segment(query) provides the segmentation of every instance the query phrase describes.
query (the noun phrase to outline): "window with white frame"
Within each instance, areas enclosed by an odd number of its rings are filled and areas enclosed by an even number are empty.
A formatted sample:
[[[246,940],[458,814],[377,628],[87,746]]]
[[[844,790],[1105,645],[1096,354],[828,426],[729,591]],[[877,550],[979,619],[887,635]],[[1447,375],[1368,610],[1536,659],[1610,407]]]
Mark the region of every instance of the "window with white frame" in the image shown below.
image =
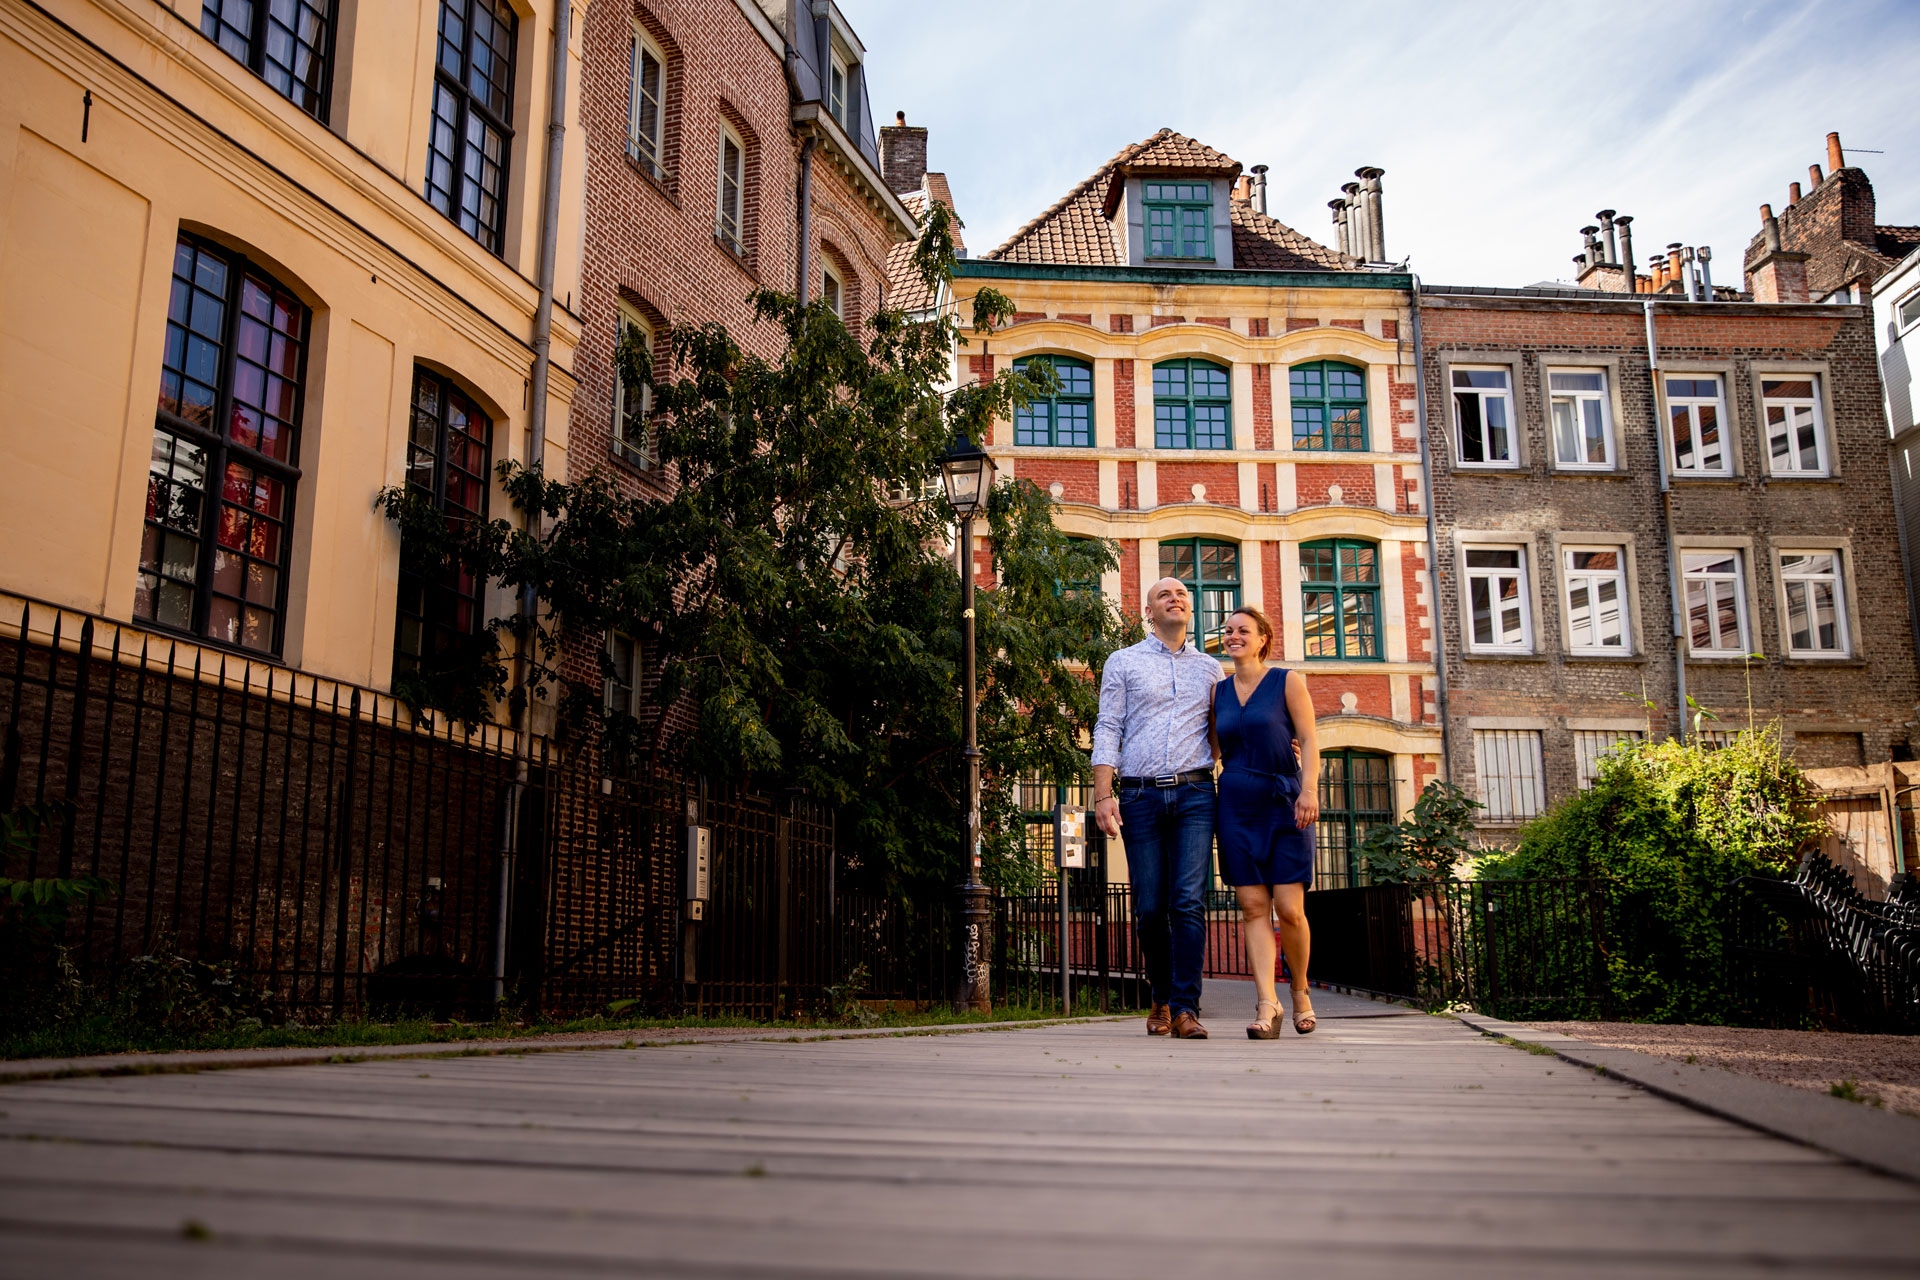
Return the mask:
[[[844,317],[844,300],[845,292],[843,283],[838,273],[830,263],[823,268],[822,291],[822,299],[835,315]]]
[[[1897,306],[1898,324],[1902,330],[1920,323],[1920,291],[1915,291],[1900,301]]]
[[[1557,465],[1563,468],[1609,469],[1614,465],[1605,371],[1598,369],[1549,370],[1550,412]]]
[[[1574,654],[1617,655],[1631,651],[1625,550],[1621,546],[1564,548],[1562,570],[1567,595],[1568,647]]]
[[[836,51],[830,55],[828,108],[831,115],[843,128],[847,128],[847,106],[850,71],[849,65]]]
[[[745,147],[731,129],[723,126],[721,130],[716,208],[716,236],[723,245],[735,254],[743,255]]]
[[[1742,553],[1737,549],[1685,552],[1682,558],[1689,632],[1689,650],[1694,656],[1743,657],[1748,653],[1748,629]]]
[[[1762,379],[1762,405],[1769,456],[1769,470],[1773,476],[1802,475],[1823,475],[1828,471],[1817,378],[1810,375]]]
[[[1683,477],[1726,476],[1732,474],[1732,456],[1726,440],[1725,405],[1722,380],[1718,375],[1684,375],[1665,378],[1674,475]]]
[[[1850,648],[1839,552],[1829,550],[1812,551],[1782,551],[1779,556],[1779,573],[1786,601],[1787,647],[1791,657],[1846,657]]]
[[[1470,613],[1469,648],[1482,652],[1526,652],[1531,650],[1530,622],[1526,605],[1525,556],[1523,547],[1467,547],[1465,553]]]
[[[609,631],[606,637],[606,673],[603,678],[603,704],[608,715],[638,716],[640,709],[640,646],[632,637],[618,631]]]
[[[1455,367],[1451,372],[1458,435],[1457,444],[1459,460],[1464,465],[1511,465],[1515,460],[1511,372],[1506,368],[1479,368]]]
[[[614,409],[610,449],[615,456],[639,466],[651,466],[654,461],[648,416],[651,406],[651,391],[644,385],[629,390],[622,372],[620,349],[631,343],[638,343],[642,364],[650,366],[654,340],[649,325],[637,313],[622,305],[619,309],[614,385]]]
[[[1583,791],[1589,789],[1596,783],[1602,760],[1623,744],[1637,743],[1642,736],[1639,731],[1627,730],[1586,730],[1573,732],[1578,786]]]
[[[1537,816],[1545,807],[1541,739],[1539,730],[1473,730],[1476,770],[1486,822],[1495,823],[1520,822]]]
[[[630,106],[628,145],[628,156],[647,173],[657,178],[662,176],[665,111],[665,58],[647,36],[636,26],[631,43]]]

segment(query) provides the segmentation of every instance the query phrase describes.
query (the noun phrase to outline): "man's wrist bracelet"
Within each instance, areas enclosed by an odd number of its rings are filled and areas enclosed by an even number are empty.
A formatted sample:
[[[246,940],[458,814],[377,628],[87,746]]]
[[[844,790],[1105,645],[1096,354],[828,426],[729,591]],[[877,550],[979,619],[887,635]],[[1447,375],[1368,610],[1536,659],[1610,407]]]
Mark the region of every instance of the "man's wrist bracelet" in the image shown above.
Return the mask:
[[[1096,805],[1105,801],[1115,799],[1113,793],[1108,793],[1107,795],[1094,797],[1094,802]]]

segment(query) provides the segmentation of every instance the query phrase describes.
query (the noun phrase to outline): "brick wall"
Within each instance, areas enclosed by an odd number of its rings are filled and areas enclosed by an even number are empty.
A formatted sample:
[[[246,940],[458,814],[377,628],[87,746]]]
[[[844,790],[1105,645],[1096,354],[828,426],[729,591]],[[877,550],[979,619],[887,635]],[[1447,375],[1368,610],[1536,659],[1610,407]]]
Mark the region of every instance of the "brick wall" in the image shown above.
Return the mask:
[[[1238,487],[1238,468],[1234,463],[1164,462],[1157,465],[1157,485],[1161,505],[1194,502],[1190,487],[1197,483],[1205,486],[1205,503],[1237,507],[1240,502]]]
[[[1031,481],[1045,491],[1057,482],[1062,486],[1060,500],[1099,506],[1098,462],[1048,458],[1022,459],[1017,472],[1020,479]]]
[[[1113,362],[1115,435],[1116,446],[1122,448],[1132,448],[1135,444],[1135,425],[1136,419],[1134,362],[1130,359],[1117,359]]]
[[[1370,464],[1315,463],[1298,466],[1295,480],[1298,505],[1304,507],[1328,505],[1330,485],[1339,484],[1343,491],[1342,506],[1373,506],[1376,502],[1374,469]]]
[[[1274,404],[1272,381],[1273,375],[1273,366],[1266,364],[1254,364],[1252,368],[1252,410],[1254,445],[1255,449],[1271,449],[1275,447],[1273,414]]]

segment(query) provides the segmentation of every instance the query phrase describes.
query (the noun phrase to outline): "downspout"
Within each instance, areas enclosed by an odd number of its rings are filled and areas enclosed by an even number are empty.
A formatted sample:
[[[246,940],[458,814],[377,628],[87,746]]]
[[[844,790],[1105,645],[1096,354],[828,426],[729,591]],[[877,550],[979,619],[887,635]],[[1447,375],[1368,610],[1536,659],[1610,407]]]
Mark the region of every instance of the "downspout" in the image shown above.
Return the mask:
[[[800,306],[805,307],[810,297],[811,268],[810,264],[811,164],[813,153],[817,143],[817,135],[810,131],[802,142],[799,160],[797,227],[798,241],[798,276],[796,294]]]
[[[1450,781],[1448,738],[1448,691],[1445,654],[1445,630],[1443,626],[1433,474],[1427,427],[1424,352],[1420,312],[1420,279],[1414,274],[1411,279],[1411,318],[1415,359],[1417,430],[1428,543],[1429,585],[1436,687],[1436,711],[1442,735],[1440,758],[1440,779]]]
[[[1670,587],[1676,687],[1676,740],[1684,742],[1687,701],[1686,641],[1683,586],[1673,532],[1672,491],[1660,424],[1659,366],[1654,317],[1655,301],[1650,296],[1643,301],[1654,430],[1665,547]]]
[[[531,376],[527,465],[530,469],[544,466],[558,231],[564,160],[565,116],[569,75],[570,18],[573,0],[559,0],[554,11],[553,39],[538,274],[539,295],[532,342],[534,362]],[[497,908],[493,944],[493,999],[496,1006],[504,1000],[511,898],[515,863],[519,852],[521,815],[530,779],[531,699],[523,697],[523,707],[516,717],[514,773],[505,810],[496,891]],[[532,586],[523,588],[520,604],[522,618],[533,619],[539,604]],[[527,662],[527,643],[523,635],[515,659],[524,691]],[[539,509],[527,513],[528,533],[536,539],[542,534]]]

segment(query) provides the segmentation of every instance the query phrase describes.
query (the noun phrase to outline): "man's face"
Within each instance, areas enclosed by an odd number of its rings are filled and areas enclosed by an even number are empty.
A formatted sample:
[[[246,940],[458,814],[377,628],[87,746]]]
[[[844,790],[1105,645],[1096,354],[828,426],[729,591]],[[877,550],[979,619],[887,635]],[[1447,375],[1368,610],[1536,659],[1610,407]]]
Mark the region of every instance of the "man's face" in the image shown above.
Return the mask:
[[[1148,619],[1156,628],[1177,622],[1183,624],[1190,623],[1192,606],[1190,596],[1185,586],[1176,579],[1166,578],[1155,583],[1149,593],[1147,607]]]

